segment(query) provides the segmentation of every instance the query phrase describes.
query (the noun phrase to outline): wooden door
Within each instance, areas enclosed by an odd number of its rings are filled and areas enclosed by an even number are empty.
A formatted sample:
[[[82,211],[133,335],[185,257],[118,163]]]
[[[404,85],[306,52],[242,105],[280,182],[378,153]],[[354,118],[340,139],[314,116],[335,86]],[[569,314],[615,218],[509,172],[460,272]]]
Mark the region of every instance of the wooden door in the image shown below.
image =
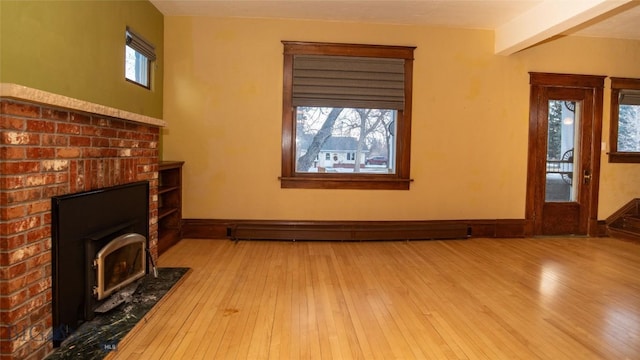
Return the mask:
[[[531,235],[597,235],[597,205],[602,103],[602,87],[603,77],[531,73],[529,157],[527,188],[527,207],[526,211],[527,233]]]

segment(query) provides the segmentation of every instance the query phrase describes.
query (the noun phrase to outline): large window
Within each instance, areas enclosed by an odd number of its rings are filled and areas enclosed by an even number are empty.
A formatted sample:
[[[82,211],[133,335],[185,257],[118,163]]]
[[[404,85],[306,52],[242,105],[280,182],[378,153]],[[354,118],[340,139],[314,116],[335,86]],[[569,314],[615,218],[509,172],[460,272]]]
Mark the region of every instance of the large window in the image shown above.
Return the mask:
[[[283,130],[282,135],[282,168],[281,187],[286,188],[405,189],[409,189],[412,73],[414,47],[291,42],[284,42]]]
[[[125,78],[129,81],[150,89],[151,85],[151,64],[156,58],[154,46],[127,27],[126,32],[125,55]]]
[[[609,162],[623,162],[636,163],[640,162],[640,79],[616,78],[611,78],[611,100],[610,145]]]

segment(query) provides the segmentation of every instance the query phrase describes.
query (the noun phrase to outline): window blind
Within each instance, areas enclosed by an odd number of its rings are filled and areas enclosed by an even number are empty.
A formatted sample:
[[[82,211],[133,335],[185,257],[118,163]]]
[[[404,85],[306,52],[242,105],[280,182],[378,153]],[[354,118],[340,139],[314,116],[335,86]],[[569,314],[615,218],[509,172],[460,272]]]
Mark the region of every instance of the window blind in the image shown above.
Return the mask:
[[[321,55],[295,55],[293,62],[293,76],[292,105],[301,106],[368,108],[403,110],[404,106],[404,59]]]
[[[619,94],[619,104],[622,105],[640,105],[640,90],[621,90]]]
[[[126,30],[126,44],[133,49],[145,56],[148,60],[152,61],[156,61],[155,47],[150,43],[127,27]]]

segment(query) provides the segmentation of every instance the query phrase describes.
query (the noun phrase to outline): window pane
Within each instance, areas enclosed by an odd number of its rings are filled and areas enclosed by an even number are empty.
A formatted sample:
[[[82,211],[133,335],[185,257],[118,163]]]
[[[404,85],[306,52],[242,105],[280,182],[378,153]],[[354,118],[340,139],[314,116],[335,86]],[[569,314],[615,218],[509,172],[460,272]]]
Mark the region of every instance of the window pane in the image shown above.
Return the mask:
[[[618,135],[617,150],[620,152],[640,152],[640,105],[619,105],[618,124]]]
[[[125,45],[126,52],[125,53],[125,77],[128,79],[146,87],[149,87],[149,62],[148,58],[143,55],[127,45]]]
[[[546,169],[545,202],[562,202],[577,201],[577,187],[573,185],[573,179],[577,177],[578,167],[576,163],[580,156],[578,152],[580,148],[578,134],[581,106],[580,102],[566,100],[550,100],[548,104],[548,135]]]
[[[394,163],[396,146],[395,129],[397,110],[384,109],[334,108],[316,107],[297,107],[296,132],[296,172],[307,173],[317,172],[338,173],[394,174],[396,169]]]

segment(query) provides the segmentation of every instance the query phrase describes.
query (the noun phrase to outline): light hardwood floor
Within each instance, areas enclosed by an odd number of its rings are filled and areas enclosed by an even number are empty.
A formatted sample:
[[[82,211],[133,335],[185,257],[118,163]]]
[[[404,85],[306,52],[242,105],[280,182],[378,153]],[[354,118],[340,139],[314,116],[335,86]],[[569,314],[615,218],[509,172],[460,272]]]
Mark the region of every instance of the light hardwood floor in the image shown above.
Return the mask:
[[[640,244],[608,238],[541,238],[537,239],[481,239],[434,241],[345,243],[333,242],[240,242],[236,244],[227,240],[183,240],[159,258],[159,266],[189,266],[193,270],[118,346],[118,350],[109,355],[113,359],[398,359],[640,359]]]

